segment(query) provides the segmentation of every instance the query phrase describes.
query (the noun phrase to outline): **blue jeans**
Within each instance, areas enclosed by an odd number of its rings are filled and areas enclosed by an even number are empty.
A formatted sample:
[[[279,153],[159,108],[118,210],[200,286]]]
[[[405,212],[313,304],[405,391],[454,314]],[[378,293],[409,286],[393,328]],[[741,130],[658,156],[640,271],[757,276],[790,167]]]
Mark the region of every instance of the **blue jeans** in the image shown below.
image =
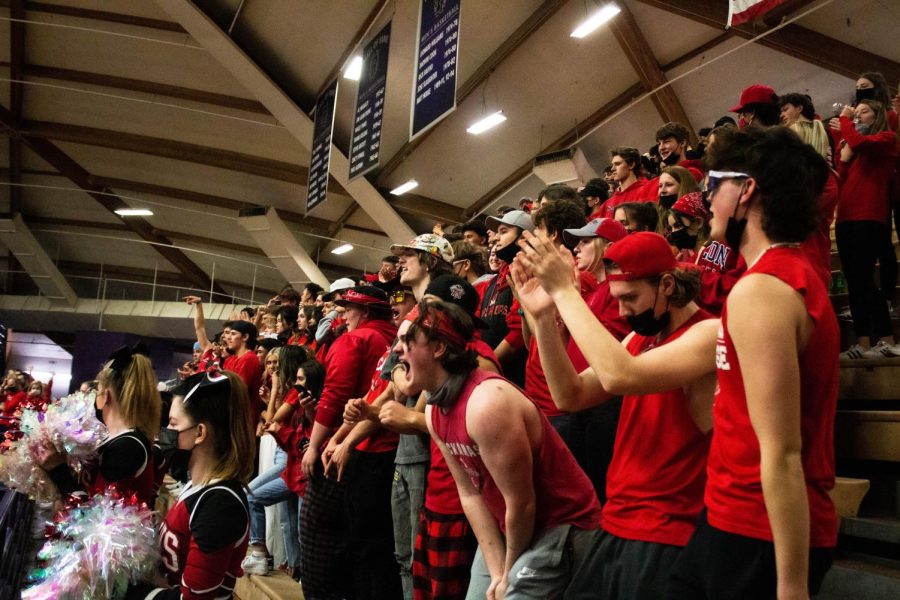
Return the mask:
[[[265,508],[281,503],[279,514],[282,533],[284,540],[286,559],[291,568],[299,565],[299,507],[302,499],[288,489],[281,475],[286,463],[286,453],[279,448],[275,452],[274,466],[258,476],[248,486],[248,501],[250,513],[250,544],[265,545],[266,525]]]
[[[412,563],[414,546],[419,522],[419,513],[424,505],[425,487],[428,467],[428,463],[417,463],[413,464],[395,464],[391,501],[394,535],[395,557],[399,565],[404,600],[412,600],[413,595]]]

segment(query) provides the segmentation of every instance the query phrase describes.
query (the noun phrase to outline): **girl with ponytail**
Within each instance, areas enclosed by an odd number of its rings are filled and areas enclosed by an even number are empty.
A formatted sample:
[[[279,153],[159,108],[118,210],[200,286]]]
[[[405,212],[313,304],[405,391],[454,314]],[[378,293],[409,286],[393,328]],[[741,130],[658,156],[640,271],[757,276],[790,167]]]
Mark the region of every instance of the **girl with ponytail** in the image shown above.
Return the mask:
[[[107,487],[114,485],[123,496],[134,495],[141,501],[152,507],[155,501],[154,464],[151,443],[159,428],[161,399],[157,387],[157,379],[148,356],[148,349],[140,343],[131,348],[122,347],[111,355],[97,377],[98,384],[95,399],[96,417],[107,426],[109,436],[98,446],[98,464],[83,470],[81,481],[77,481],[68,466],[65,455],[49,448],[40,461],[63,495],[88,496],[103,492]]]

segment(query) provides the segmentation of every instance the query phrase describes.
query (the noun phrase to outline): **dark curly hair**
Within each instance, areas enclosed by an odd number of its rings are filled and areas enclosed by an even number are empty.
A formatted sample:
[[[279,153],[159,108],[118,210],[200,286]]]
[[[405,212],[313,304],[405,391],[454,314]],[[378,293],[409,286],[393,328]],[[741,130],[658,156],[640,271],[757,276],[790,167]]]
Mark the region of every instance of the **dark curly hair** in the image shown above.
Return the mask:
[[[727,128],[717,131],[716,143],[706,157],[710,170],[731,170],[747,173],[756,180],[763,211],[762,229],[773,242],[803,242],[818,226],[817,201],[828,176],[829,168],[824,158],[789,129],[784,127],[767,128],[749,128],[741,130]]]

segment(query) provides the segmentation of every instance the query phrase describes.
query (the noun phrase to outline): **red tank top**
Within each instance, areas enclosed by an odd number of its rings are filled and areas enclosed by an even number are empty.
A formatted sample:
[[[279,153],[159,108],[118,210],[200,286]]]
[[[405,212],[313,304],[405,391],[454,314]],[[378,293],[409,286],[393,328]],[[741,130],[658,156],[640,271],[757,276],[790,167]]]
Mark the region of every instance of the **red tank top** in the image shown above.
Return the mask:
[[[834,486],[835,472],[833,438],[839,375],[839,330],[832,306],[823,284],[799,248],[774,248],[765,252],[747,272],[767,274],[777,278],[802,294],[806,309],[814,324],[805,352],[800,353],[802,462],[810,510],[810,547],[834,547],[837,539],[837,520],[834,506],[828,493]],[[716,528],[743,536],[771,541],[772,535],[761,487],[759,443],[749,419],[740,363],[728,330],[727,303],[717,338],[716,356],[718,385],[713,407],[714,431],[708,463],[708,482],[705,495],[709,523]]]
[[[538,410],[541,423],[541,440],[533,456],[533,483],[536,496],[535,535],[559,525],[570,524],[583,529],[595,529],[599,526],[600,506],[591,483],[546,417]],[[436,407],[431,410],[432,426],[438,438],[443,441],[465,470],[473,486],[479,492],[501,529],[505,533],[505,501],[480,456],[477,446],[469,436],[465,420],[469,398],[478,385],[490,379],[508,380],[499,375],[476,369],[469,376],[456,402],[447,413]]]
[[[612,460],[607,475],[607,501],[603,508],[602,527],[619,538],[679,546],[686,545],[694,531],[696,520],[703,506],[703,492],[706,479],[705,470],[711,435],[700,431],[687,409],[687,398],[682,388],[660,393],[624,396]],[[626,347],[631,354],[637,356],[657,346],[675,341],[694,324],[713,317],[702,308],[660,343],[652,336],[633,335]]]

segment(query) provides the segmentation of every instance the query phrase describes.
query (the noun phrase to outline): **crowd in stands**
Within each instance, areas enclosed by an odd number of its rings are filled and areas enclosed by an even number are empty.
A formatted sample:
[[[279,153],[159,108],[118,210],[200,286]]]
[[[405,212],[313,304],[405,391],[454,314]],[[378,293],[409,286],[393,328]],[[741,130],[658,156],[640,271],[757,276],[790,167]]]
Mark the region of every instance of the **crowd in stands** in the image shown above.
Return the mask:
[[[578,189],[557,183],[486,218],[396,241],[377,273],[283,291],[264,306],[245,308],[210,338],[200,297],[190,296],[197,340],[159,437],[153,429],[160,401],[147,382],[147,359],[134,350],[113,356],[98,376],[97,412],[111,430],[94,487],[113,481],[150,499],[161,471],[187,482],[164,524],[160,543],[168,587],[132,586],[128,598],[230,598],[236,576],[271,572],[264,507],[280,506],[286,565],[309,599],[594,598],[809,598],[823,581],[837,540],[837,519],[828,493],[834,484],[833,432],[839,359],[900,357],[889,323],[898,272],[891,227],[900,227],[897,104],[881,74],[865,73],[857,80],[856,101],[822,118],[808,96],[754,84],[716,125],[694,134],[679,122],[662,125],[650,152],[624,146],[611,149],[608,169]],[[829,298],[834,228],[856,341],[842,354],[838,321]],[[49,456],[44,465],[66,491],[81,489],[58,456]],[[4,414],[13,410],[31,384],[11,374]],[[278,444],[273,463],[255,463],[261,439]]]

